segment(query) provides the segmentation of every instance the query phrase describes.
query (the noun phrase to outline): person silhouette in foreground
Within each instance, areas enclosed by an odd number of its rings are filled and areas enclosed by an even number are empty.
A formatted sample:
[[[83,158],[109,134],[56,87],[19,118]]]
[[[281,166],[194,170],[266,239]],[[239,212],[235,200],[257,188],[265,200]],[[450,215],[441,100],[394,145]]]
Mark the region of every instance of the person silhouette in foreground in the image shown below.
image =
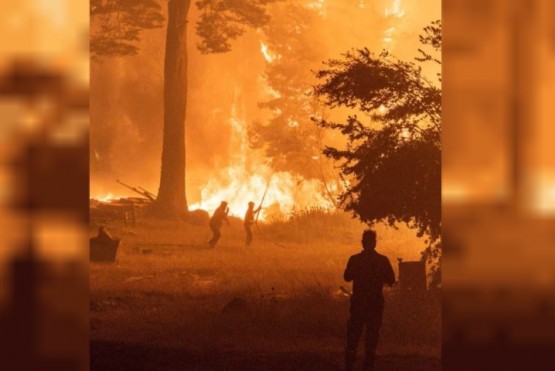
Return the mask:
[[[213,215],[210,219],[209,224],[213,234],[212,238],[209,242],[210,247],[214,248],[221,236],[220,229],[224,220],[227,222],[228,226],[230,225],[228,218],[229,207],[228,209],[227,205],[228,205],[226,201],[222,201],[219,207],[215,211]]]
[[[253,203],[252,201],[248,203],[248,208],[245,214],[244,221],[244,228],[246,232],[246,240],[245,244],[247,247],[251,245],[252,241],[252,226],[254,223],[255,219],[255,215],[260,212],[261,208],[262,207],[260,207],[255,210],[254,207],[254,201]]]
[[[365,230],[362,236],[363,251],[350,257],[343,278],[348,282],[353,281],[353,292],[351,298],[350,316],[347,326],[347,341],[345,357],[345,366],[347,371],[353,370],[356,358],[357,347],[364,328],[366,326],[365,339],[366,355],[364,365],[364,370],[370,371],[374,369],[375,350],[377,346],[381,324],[384,305],[384,300],[382,289],[384,284],[393,285],[395,281],[395,276],[391,265],[387,257],[376,252],[376,232],[372,230]]]

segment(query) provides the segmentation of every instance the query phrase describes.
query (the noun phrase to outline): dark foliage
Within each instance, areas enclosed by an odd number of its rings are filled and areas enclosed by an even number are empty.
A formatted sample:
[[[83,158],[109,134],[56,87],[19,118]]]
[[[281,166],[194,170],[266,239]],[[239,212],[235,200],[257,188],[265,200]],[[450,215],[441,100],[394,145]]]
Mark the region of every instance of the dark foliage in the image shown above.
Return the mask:
[[[368,115],[372,123],[366,125],[355,115],[349,116],[345,123],[318,121],[323,127],[338,130],[349,139],[346,149],[325,148],[325,155],[342,162],[342,173],[348,186],[340,199],[345,208],[370,225],[379,222],[386,222],[393,226],[398,223],[404,223],[417,230],[418,236],[426,238],[428,246],[422,257],[432,264],[432,271],[435,284],[439,283],[439,262],[441,254],[440,232],[441,228],[441,88],[423,77],[421,68],[418,64],[401,61],[384,52],[376,56],[367,49],[349,51],[343,58],[326,62],[328,68],[317,73],[317,77],[324,81],[314,89],[317,95],[323,98],[329,107],[343,106],[359,110]],[[421,43],[430,45],[438,52],[441,46],[441,23],[435,22],[425,29],[426,35],[421,37]],[[419,62],[435,60],[431,57]]]
[[[105,56],[111,56],[132,55],[136,54],[138,50],[137,43],[140,39],[141,33],[144,30],[162,27],[164,20],[161,7],[157,1],[153,0],[90,0],[91,31],[90,52],[92,57]]]
[[[429,25],[424,28],[425,35],[420,35],[420,42],[425,45],[430,45],[436,51],[441,49],[441,40],[442,42],[441,33],[441,29],[442,25],[440,20],[436,20]],[[429,61],[433,61],[438,64],[442,64],[441,63],[440,59],[434,58],[428,53],[421,49],[417,49],[421,55],[421,57],[417,57],[416,59],[421,62]]]
[[[198,44],[198,49],[203,53],[223,53],[231,50],[231,42],[241,36],[246,31],[247,27],[257,28],[261,27],[269,21],[270,17],[266,12],[266,5],[279,0],[198,0],[196,3],[197,8],[202,12],[197,24],[196,32],[202,41]]]

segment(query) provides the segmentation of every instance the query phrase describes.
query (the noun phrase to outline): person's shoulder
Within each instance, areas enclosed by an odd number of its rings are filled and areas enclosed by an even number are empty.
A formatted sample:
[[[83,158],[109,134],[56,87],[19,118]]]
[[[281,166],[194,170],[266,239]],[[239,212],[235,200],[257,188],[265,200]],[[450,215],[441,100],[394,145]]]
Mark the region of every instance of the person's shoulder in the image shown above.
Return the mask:
[[[384,262],[388,262],[389,264],[389,258],[386,256],[380,253],[376,252],[377,256],[380,260]]]
[[[363,256],[363,252],[358,253],[351,256],[349,260],[355,261],[361,259]]]

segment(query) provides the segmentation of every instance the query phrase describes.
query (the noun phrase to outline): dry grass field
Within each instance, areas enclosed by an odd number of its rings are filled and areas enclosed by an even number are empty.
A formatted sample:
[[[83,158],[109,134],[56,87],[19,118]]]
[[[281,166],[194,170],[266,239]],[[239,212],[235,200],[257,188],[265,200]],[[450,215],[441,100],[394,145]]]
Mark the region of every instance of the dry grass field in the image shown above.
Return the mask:
[[[340,285],[350,288],[341,278],[348,256],[360,251],[360,235],[365,227],[345,214],[328,214],[317,211],[299,212],[288,221],[275,221],[255,227],[253,245],[246,249],[241,220],[232,218],[231,225],[222,227],[222,238],[215,249],[208,249],[209,229],[180,222],[170,223],[139,222],[134,228],[112,223],[106,225],[112,235],[122,239],[116,264],[90,263],[90,311],[91,369],[101,370],[341,370],[342,366],[345,329],[349,305],[348,297],[339,290]],[[395,288],[386,289],[386,305],[377,362],[377,370],[440,370],[440,295],[431,292],[420,298],[406,298]],[[378,250],[389,257],[395,269],[397,256],[409,260],[418,258],[418,242],[411,231],[378,228]],[[93,237],[97,226],[93,225],[90,232]]]

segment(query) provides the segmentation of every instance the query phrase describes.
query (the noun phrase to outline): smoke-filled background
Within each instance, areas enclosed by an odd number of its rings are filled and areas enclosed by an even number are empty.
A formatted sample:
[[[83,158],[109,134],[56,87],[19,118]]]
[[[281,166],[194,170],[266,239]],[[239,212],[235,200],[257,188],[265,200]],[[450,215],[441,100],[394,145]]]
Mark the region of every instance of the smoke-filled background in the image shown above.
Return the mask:
[[[203,208],[211,211],[224,199],[231,203],[231,214],[241,214],[246,201],[259,201],[268,184],[267,204],[276,204],[281,214],[287,214],[295,207],[303,209],[309,206],[332,207],[340,185],[332,163],[321,158],[322,146],[343,140],[330,134],[304,158],[293,154],[280,164],[272,163],[272,156],[253,143],[253,126],[266,124],[281,112],[260,105],[284,94],[282,88],[272,83],[272,69],[277,65],[291,75],[289,82],[308,94],[316,82],[314,72],[323,67],[322,62],[355,48],[366,47],[373,51],[389,50],[399,59],[412,60],[416,55],[418,36],[429,22],[441,18],[439,1],[389,0],[372,1],[352,0],[279,1],[269,7],[270,21],[264,27],[249,30],[232,44],[231,51],[224,54],[201,54],[196,46],[200,41],[193,29],[200,15],[193,5],[189,14],[188,60],[188,91],[186,125],[186,179],[187,199],[190,209]],[[165,26],[142,32],[136,56],[94,58],[91,67],[91,198],[103,199],[131,195],[130,191],[116,183],[117,179],[156,193],[159,185],[163,118],[163,73]],[[316,124],[310,122],[310,115],[322,112],[313,104],[314,111],[293,112],[294,119],[287,124],[296,125],[295,120],[304,120],[316,130]],[[323,183],[329,184],[329,192],[325,192]]]

